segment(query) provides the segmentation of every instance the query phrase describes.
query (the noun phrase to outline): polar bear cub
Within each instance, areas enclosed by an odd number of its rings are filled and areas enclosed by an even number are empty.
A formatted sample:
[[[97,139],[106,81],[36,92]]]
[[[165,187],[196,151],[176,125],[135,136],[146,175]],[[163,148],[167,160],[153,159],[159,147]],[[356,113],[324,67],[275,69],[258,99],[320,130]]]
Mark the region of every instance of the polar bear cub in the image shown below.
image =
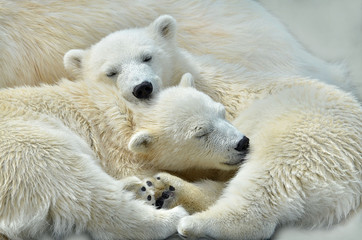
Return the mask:
[[[150,99],[163,87],[177,85],[183,74],[187,72],[193,73],[192,68],[185,59],[186,53],[176,47],[176,20],[169,15],[163,15],[146,27],[121,30],[110,34],[97,43],[86,50],[78,49],[74,49],[67,52],[64,57],[64,64],[65,68],[72,76],[93,81],[102,81],[111,84],[117,85],[123,97],[130,102],[136,102],[140,100]]]
[[[45,103],[40,108],[45,107],[40,113],[35,110],[37,105],[23,103],[13,104],[14,98],[7,96],[7,90],[0,91],[0,182],[0,236],[4,235],[11,239],[38,239],[46,231],[51,231],[53,236],[58,240],[73,232],[81,232],[86,231],[95,239],[156,239],[165,238],[174,233],[179,219],[188,213],[181,207],[159,211],[140,200],[135,200],[133,194],[126,190],[127,186],[141,182],[137,177],[129,177],[117,180],[108,175],[101,167],[97,155],[87,141],[80,136],[78,131],[73,128],[76,123],[72,126],[67,125],[63,120],[56,117],[56,105],[53,114],[46,111],[52,107]],[[12,95],[21,94],[21,89],[10,90]]]
[[[136,185],[141,181],[137,178],[124,176],[154,174],[161,170],[179,170],[198,167],[209,168],[235,169],[246,157],[249,145],[248,139],[225,119],[225,110],[223,106],[190,86],[192,81],[190,75],[186,74],[178,87],[172,87],[161,92],[149,103],[142,108],[139,104],[133,109],[128,106],[115,87],[104,83],[92,83],[85,81],[72,82],[65,79],[55,86],[27,87],[0,90],[0,217],[0,233],[12,239],[38,238],[43,231],[51,230],[56,238],[61,238],[73,231],[90,233],[94,239],[158,239],[165,238],[175,232],[179,220],[188,214],[181,206],[168,210],[157,210],[141,201],[134,199],[134,195],[125,190],[131,185]],[[122,180],[116,180],[106,173],[101,166],[106,166],[106,161],[111,161],[120,169],[126,169],[123,176],[114,175]],[[128,147],[138,154],[130,154]],[[126,141],[129,146],[122,146]]]
[[[129,149],[133,152],[148,155],[158,159],[159,165],[174,171],[196,167],[208,169],[222,169],[229,170],[234,168],[240,164],[245,158],[248,153],[249,143],[249,139],[238,130],[225,119],[225,109],[223,105],[214,101],[207,95],[195,89],[192,75],[188,73],[184,74],[178,87],[171,87],[161,92],[153,101],[154,105],[142,111],[144,116],[138,119],[139,124],[129,142]]]
[[[301,79],[292,85],[275,91],[271,90],[268,95],[255,101],[236,118],[232,123],[250,138],[250,153],[236,175],[229,183],[216,203],[207,210],[182,219],[178,227],[179,233],[189,239],[197,239],[201,237],[208,237],[214,239],[269,239],[277,227],[292,225],[308,228],[319,227],[327,227],[341,222],[361,209],[362,177],[362,107],[351,95],[331,86],[313,80]]]

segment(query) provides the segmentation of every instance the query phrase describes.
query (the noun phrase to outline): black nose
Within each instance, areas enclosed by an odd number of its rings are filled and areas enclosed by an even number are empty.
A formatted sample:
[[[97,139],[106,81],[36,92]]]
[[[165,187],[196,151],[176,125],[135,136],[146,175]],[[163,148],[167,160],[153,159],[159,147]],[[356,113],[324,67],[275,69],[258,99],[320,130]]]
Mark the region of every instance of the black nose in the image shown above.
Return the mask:
[[[147,81],[145,81],[140,84],[135,86],[133,90],[133,95],[137,98],[141,99],[145,99],[149,98],[153,90],[153,87],[151,83]]]
[[[247,150],[249,146],[249,138],[248,138],[244,136],[238,143],[236,148],[234,149],[240,152],[243,151]]]

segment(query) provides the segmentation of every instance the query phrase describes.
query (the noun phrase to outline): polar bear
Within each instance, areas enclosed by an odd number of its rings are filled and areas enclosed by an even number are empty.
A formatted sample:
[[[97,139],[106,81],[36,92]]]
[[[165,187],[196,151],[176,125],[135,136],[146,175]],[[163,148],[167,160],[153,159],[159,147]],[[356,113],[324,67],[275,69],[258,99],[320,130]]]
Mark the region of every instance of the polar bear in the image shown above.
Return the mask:
[[[118,86],[124,98],[129,101],[136,102],[148,100],[163,87],[177,84],[182,74],[189,72],[195,77],[196,87],[210,96],[216,101],[225,105],[227,112],[227,118],[231,120],[250,103],[256,99],[267,94],[270,86],[264,86],[263,78],[271,78],[275,75],[276,81],[268,81],[277,88],[278,77],[291,77],[289,73],[282,72],[276,73],[265,71],[251,71],[239,63],[229,63],[212,55],[194,55],[176,46],[175,37],[177,31],[175,19],[167,14],[158,18],[148,26],[144,28],[122,30],[111,34],[87,50],[74,49],[65,54],[64,59],[65,68],[74,76],[94,81],[101,81]],[[251,80],[256,85],[249,88],[242,88],[243,94],[241,94],[239,84],[244,85],[243,78]]]
[[[353,96],[338,89],[315,80],[298,77],[284,77],[265,74],[263,81],[260,81],[260,73],[244,72],[239,83],[229,86],[232,94],[251,95],[253,100],[245,104],[240,101],[242,107],[233,124],[250,138],[250,153],[236,176],[227,185],[213,181],[190,183],[166,173],[157,174],[154,178],[146,178],[151,184],[142,183],[146,194],[157,196],[151,200],[156,200],[156,206],[163,208],[176,206],[184,201],[195,203],[195,207],[190,209],[192,213],[203,211],[181,221],[179,233],[188,238],[208,236],[217,239],[261,239],[270,237],[276,227],[287,225],[295,225],[308,228],[313,227],[329,226],[343,221],[360,208],[362,187],[361,172],[362,168],[361,159],[362,144],[360,140],[362,136],[361,106]],[[157,189],[160,181],[163,189]],[[225,185],[227,189],[219,196]],[[221,87],[221,81],[214,84]],[[215,199],[219,199],[214,206],[209,207],[215,203]],[[176,187],[176,192],[169,186]],[[209,194],[215,194],[211,199]]]
[[[129,103],[123,99],[115,86],[100,82],[78,81],[74,82],[64,79],[56,86],[26,87],[0,90],[0,164],[1,168],[0,189],[0,233],[12,239],[37,238],[43,231],[50,229],[55,237],[60,238],[73,231],[87,231],[96,239],[155,239],[164,238],[175,232],[178,221],[188,213],[180,206],[169,210],[157,210],[141,201],[132,199],[134,195],[125,190],[131,186],[139,184],[139,179],[131,176],[151,176],[161,170],[180,171],[195,167],[208,168],[235,169],[244,159],[248,153],[249,139],[228,122],[225,118],[225,109],[220,103],[216,103],[208,96],[190,87],[191,77],[187,73],[181,81],[180,86],[167,89],[161,92],[148,104],[142,105]],[[104,169],[112,175],[105,174]],[[189,150],[192,145],[193,151]],[[119,180],[111,177],[116,176]]]
[[[270,90],[269,94],[254,101],[236,117],[232,124],[245,133],[250,139],[250,152],[235,176],[227,185],[217,202],[205,211],[183,218],[178,227],[179,234],[189,239],[195,239],[205,237],[213,239],[263,239],[270,238],[276,228],[285,225],[294,225],[307,228],[333,225],[346,219],[361,208],[362,180],[362,141],[362,107],[354,97],[332,86],[309,79],[280,79],[279,83],[273,79],[270,86],[267,77],[263,82]],[[253,84],[250,80],[244,80],[244,88],[252,89]],[[243,93],[241,85],[238,90]]]
[[[120,90],[122,97],[130,102],[135,102],[150,99],[164,87],[177,85],[180,80],[182,75],[187,72],[194,73],[195,71],[187,59],[187,53],[177,48],[175,44],[176,26],[176,20],[172,17],[166,15],[158,18],[146,28],[134,28],[115,32],[107,36],[97,43],[86,50],[78,49],[74,49],[67,52],[64,57],[64,64],[65,68],[74,77],[78,79],[82,78],[91,81],[101,81],[116,85]]]
[[[326,63],[307,52],[276,18],[271,15],[257,2],[250,0],[233,1],[211,0],[181,2],[174,0],[167,0],[142,2],[121,0],[104,1],[100,0],[89,0],[86,5],[82,0],[63,2],[34,0],[30,2],[24,1],[1,1],[0,56],[1,87],[20,85],[35,85],[43,82],[52,83],[67,75],[60,60],[69,49],[83,49],[87,48],[109,34],[120,29],[145,26],[162,14],[168,14],[173,16],[179,21],[179,29],[176,39],[178,45],[193,54],[201,55],[210,54],[217,58],[230,63],[238,63],[250,71],[273,71],[296,75],[309,76],[347,87],[345,69],[334,64]]]

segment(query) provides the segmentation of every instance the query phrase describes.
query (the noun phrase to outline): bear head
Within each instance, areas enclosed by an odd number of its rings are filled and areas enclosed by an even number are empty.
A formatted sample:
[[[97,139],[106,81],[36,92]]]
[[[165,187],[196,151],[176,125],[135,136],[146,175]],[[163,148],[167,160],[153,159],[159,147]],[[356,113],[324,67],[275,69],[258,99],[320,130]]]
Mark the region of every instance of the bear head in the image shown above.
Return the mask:
[[[136,28],[121,30],[113,33],[105,37],[100,41],[86,50],[78,49],[74,49],[67,52],[64,57],[64,66],[70,76],[76,79],[81,78],[87,80],[100,81],[116,85],[119,89],[124,99],[130,102],[136,102],[151,99],[164,85],[168,85],[172,82],[173,70],[177,51],[175,49],[176,22],[174,18],[168,15],[164,15],[159,17],[148,26],[143,28]]]
[[[164,169],[175,170],[182,170],[190,168],[201,168],[230,170],[240,165],[247,155],[249,148],[249,139],[245,136],[225,119],[225,109],[223,105],[214,101],[207,95],[197,90],[193,86],[193,80],[191,74],[185,74],[182,78],[179,86],[168,88],[162,91],[152,100],[152,104],[140,111],[142,113],[137,118],[138,125],[133,135],[130,139],[128,146],[130,150],[139,154],[143,154],[144,158],[148,158],[152,159],[153,163],[157,164]]]

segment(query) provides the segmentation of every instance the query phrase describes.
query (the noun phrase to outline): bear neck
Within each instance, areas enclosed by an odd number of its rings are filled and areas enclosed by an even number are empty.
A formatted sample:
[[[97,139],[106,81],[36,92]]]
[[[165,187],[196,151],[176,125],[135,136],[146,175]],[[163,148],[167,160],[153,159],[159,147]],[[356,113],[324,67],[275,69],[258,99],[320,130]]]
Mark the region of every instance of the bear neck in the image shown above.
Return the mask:
[[[118,179],[131,175],[135,175],[139,171],[136,155],[128,150],[128,142],[134,131],[134,125],[133,112],[126,103],[126,102],[118,93],[118,89],[114,86],[99,82],[85,81],[80,80],[76,82],[68,81],[61,83],[61,87],[67,92],[72,103],[79,112],[87,120],[90,127],[87,137],[91,139],[93,149],[99,158],[102,166],[107,173]]]

